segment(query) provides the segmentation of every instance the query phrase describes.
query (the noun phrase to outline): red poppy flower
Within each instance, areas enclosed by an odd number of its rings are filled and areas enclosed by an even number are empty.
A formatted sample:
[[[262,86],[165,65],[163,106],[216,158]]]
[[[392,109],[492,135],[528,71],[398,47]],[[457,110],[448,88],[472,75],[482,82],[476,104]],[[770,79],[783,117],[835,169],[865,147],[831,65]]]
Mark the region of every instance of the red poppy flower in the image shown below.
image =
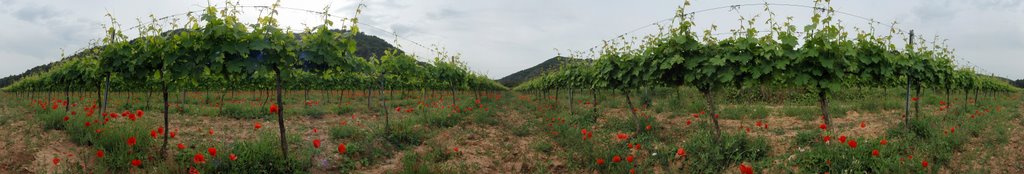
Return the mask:
[[[601,159],[597,159],[596,163],[599,165],[603,165],[605,162],[605,160]]]
[[[194,167],[190,167],[189,172],[189,174],[200,174],[198,170],[199,169],[197,169]]]
[[[63,116],[63,121],[68,121],[69,120],[69,116],[65,116],[64,118]]]
[[[72,110],[71,115],[76,115],[76,113],[77,112],[73,111]]]
[[[401,110],[401,108],[402,107],[398,106],[395,108],[396,112],[400,112]]]
[[[879,156],[879,151],[876,149],[872,151],[872,156]]]
[[[919,99],[918,97],[913,97],[912,100],[913,101],[917,102]]]
[[[133,135],[133,137],[129,137],[129,139],[127,141],[127,145],[130,146],[134,146],[136,143],[136,139]]]
[[[157,138],[158,135],[156,131],[155,130],[151,130],[150,135],[152,138]]]
[[[270,107],[270,113],[277,113],[279,110],[278,106],[276,104],[272,104]]]
[[[170,134],[170,138],[175,138],[176,136],[176,131],[172,131],[174,132],[169,132]]]
[[[825,143],[826,141],[826,143],[830,141],[831,139],[831,137],[829,136],[824,136],[823,139]]]
[[[103,158],[104,156],[104,151],[102,150],[98,150],[96,153],[97,158]]]
[[[762,122],[760,121],[756,121],[756,124],[754,124],[758,127],[761,127],[762,126]]]
[[[846,137],[843,135],[842,135],[837,139],[842,143],[846,143]]]
[[[136,113],[136,114],[138,117],[142,117],[144,114],[145,113],[141,110],[137,110]]]
[[[263,126],[258,122],[255,122],[254,125],[254,129],[259,129]]]
[[[209,129],[208,132],[209,135],[213,135],[214,133],[215,132],[211,129]]]
[[[217,149],[213,147],[209,147],[211,148],[208,148],[208,153],[212,156],[216,156],[217,150]]]
[[[624,140],[628,139],[628,135],[623,133],[619,133],[618,132],[617,137],[620,140]]]
[[[342,143],[343,144],[339,144],[338,146],[338,150],[340,154],[344,154],[346,151],[346,145]]]
[[[692,114],[692,117],[697,118],[699,118],[699,115],[697,114]]]
[[[626,157],[626,161],[632,163],[634,160],[634,156],[632,155],[630,155]]]
[[[646,130],[651,130],[652,126],[651,128],[651,125],[647,125],[646,128]]]
[[[863,120],[860,125],[861,128],[865,128],[866,126],[865,122]]]
[[[205,156],[204,156],[200,153],[196,153],[193,158],[193,162],[197,164],[203,163],[207,162],[205,160]]]
[[[612,162],[615,162],[616,163],[621,161],[621,158],[617,155],[616,155],[612,158]]]
[[[321,143],[321,140],[317,139],[314,139],[312,142],[314,147],[317,148],[319,148]]]
[[[922,160],[922,163],[921,163],[923,167],[928,167],[928,162],[924,160]]]
[[[185,145],[183,143],[179,143],[178,145],[177,143],[177,147],[180,149],[178,150],[182,150],[185,149]]]
[[[141,160],[135,159],[131,161],[131,165],[135,167],[137,167],[141,165]]]
[[[852,148],[856,148],[857,146],[857,142],[855,140],[851,139],[848,143],[848,145]]]
[[[676,155],[682,157],[686,156],[686,152],[683,148],[679,148],[676,153]]]
[[[237,160],[237,156],[234,154],[230,154],[229,157],[229,159],[233,161]]]
[[[686,123],[686,125],[690,125],[692,123],[691,120],[687,120]]]
[[[83,124],[87,127],[90,127],[91,126],[91,122],[85,122],[85,124]]]
[[[827,125],[823,123],[824,124],[820,124],[819,127],[819,128],[823,130],[827,129]]]
[[[459,152],[459,148],[457,147],[453,147],[453,151],[457,153]]]
[[[753,174],[753,168],[751,166],[747,166],[743,164],[742,163],[739,167],[742,174]]]
[[[951,134],[952,133],[955,133],[955,127],[954,127],[950,129]]]
[[[880,142],[881,145],[886,145],[887,144],[887,140],[886,139],[882,139]]]
[[[60,161],[60,159],[55,157],[55,158],[52,159],[52,163],[55,165],[58,165]]]

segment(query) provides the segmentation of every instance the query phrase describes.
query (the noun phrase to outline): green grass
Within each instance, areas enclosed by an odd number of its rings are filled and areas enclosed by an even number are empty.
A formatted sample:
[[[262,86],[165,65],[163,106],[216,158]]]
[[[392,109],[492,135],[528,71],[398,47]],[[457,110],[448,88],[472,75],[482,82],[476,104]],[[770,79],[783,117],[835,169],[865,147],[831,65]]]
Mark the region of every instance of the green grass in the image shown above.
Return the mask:
[[[770,114],[771,110],[763,105],[738,105],[731,107],[722,107],[720,110],[720,118],[725,119],[764,119]]]
[[[206,148],[186,149],[178,152],[175,159],[181,164],[190,164],[195,154],[200,153],[204,154],[207,162],[206,165],[197,165],[204,171],[215,173],[248,173],[252,172],[259,173],[308,173],[313,161],[308,159],[313,153],[313,148],[309,146],[297,146],[300,148],[292,148],[289,152],[289,157],[285,158],[280,152],[280,144],[277,134],[271,131],[264,131],[254,140],[237,141],[226,146],[226,148],[216,156],[211,156],[207,153]],[[289,142],[304,142],[296,135],[292,134],[288,136]],[[234,154],[239,157],[234,161],[230,161],[229,154]]]
[[[366,136],[366,132],[354,126],[350,126],[346,125],[347,126],[343,126],[331,127],[329,131],[329,135],[334,139],[345,139],[358,137],[362,137]]]
[[[744,134],[737,134],[723,133],[720,140],[716,142],[713,134],[708,131],[699,131],[682,146],[688,151],[687,162],[689,172],[698,173],[719,173],[726,169],[727,166],[732,166],[744,162],[754,162],[765,159],[770,150],[769,146],[766,139],[758,137],[749,137]]]
[[[819,119],[819,115],[821,115],[821,110],[817,107],[803,106],[799,106],[787,105],[782,108],[782,115],[795,117],[801,120],[805,121]]]

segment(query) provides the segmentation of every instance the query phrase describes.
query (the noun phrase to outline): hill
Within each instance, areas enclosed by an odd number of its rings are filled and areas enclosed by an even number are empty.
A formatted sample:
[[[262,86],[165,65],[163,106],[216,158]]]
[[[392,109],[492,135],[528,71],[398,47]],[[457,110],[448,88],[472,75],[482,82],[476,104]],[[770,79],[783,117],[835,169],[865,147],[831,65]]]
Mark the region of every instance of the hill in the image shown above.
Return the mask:
[[[544,73],[558,68],[563,63],[567,61],[586,61],[583,59],[579,59],[564,57],[557,57],[557,56],[544,61],[539,64],[534,66],[517,72],[509,75],[496,81],[507,87],[514,87],[520,84],[538,76]]]
[[[359,33],[354,38],[357,43],[357,48],[356,55],[365,58],[369,58],[375,55],[383,55],[388,50],[397,50],[398,53],[402,53],[403,51],[395,47],[381,38],[363,33]],[[31,68],[23,73],[9,76],[8,77],[0,78],[0,88],[6,87],[14,83],[22,78],[32,74],[40,73],[48,71],[52,66],[57,64],[66,60],[82,57],[85,51],[78,52],[70,56],[65,57],[58,61],[49,63]],[[180,30],[173,30],[166,32],[180,32]],[[340,30],[331,30],[335,32],[347,32]],[[99,47],[93,47],[85,50],[97,49]]]

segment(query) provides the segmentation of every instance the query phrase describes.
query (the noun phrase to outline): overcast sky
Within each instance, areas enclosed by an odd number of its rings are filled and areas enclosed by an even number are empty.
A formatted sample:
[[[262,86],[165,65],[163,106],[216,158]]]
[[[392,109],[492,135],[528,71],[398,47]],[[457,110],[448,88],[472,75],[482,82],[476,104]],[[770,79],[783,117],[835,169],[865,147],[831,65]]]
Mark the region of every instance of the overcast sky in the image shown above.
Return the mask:
[[[496,79],[537,64],[558,54],[555,50],[586,50],[606,40],[673,16],[681,0],[652,0],[634,1],[612,0],[525,0],[503,1],[459,0],[367,0],[364,14],[360,17],[362,30],[391,42],[399,35],[398,43],[404,49],[426,59],[434,55],[409,41],[440,46],[452,53],[459,53],[472,70]],[[1024,29],[1024,4],[1017,0],[857,0],[832,3],[835,9],[888,23],[896,20],[900,29],[912,29],[929,40],[938,35],[954,48],[960,65],[976,67],[982,72],[1015,79],[1024,79]],[[137,25],[136,18],[147,18],[151,14],[160,17],[202,9],[208,2],[201,0],[90,1],[74,0],[0,0],[0,48],[0,77],[21,73],[32,67],[59,60],[62,48],[71,54],[104,35],[101,25],[109,22],[103,15],[111,12],[125,28]],[[728,8],[700,13],[695,16],[698,26],[705,27],[714,24],[724,29],[736,28],[738,16],[750,17],[762,12],[763,7],[746,6],[735,9]],[[320,11],[329,4],[334,15],[351,16],[358,1],[330,1],[304,0],[283,2],[281,6]],[[306,12],[282,10],[281,22],[299,31],[304,25],[316,25],[320,23],[317,16]],[[771,6],[772,10],[780,17],[795,16],[795,23],[805,23],[812,11],[806,8],[779,6]],[[765,1],[735,0],[705,0],[694,2],[689,11],[739,4],[760,3]],[[851,16],[837,15],[847,27],[868,28],[868,22]],[[271,0],[244,1],[241,5],[270,5]],[[655,32],[657,27],[647,27],[636,31],[632,35],[642,35]],[[242,17],[250,21],[260,14],[257,10],[248,10]],[[810,1],[768,1],[774,3],[813,5]],[[881,34],[887,34],[888,26],[876,26]],[[125,31],[133,35],[138,31]]]

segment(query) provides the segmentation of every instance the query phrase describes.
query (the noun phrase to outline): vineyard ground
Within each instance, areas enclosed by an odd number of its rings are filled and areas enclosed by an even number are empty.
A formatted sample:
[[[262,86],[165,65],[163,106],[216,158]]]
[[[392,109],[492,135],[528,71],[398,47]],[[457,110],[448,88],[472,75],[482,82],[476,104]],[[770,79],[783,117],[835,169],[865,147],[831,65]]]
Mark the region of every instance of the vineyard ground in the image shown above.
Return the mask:
[[[483,95],[483,100],[477,109],[488,108],[488,112],[468,111],[452,114],[463,118],[451,126],[438,126],[416,118],[428,115],[448,115],[451,108],[438,108],[449,104],[449,98],[441,92],[428,92],[428,99],[419,98],[422,93],[401,91],[388,99],[389,111],[397,104],[402,112],[391,112],[391,126],[408,124],[408,129],[422,133],[420,139],[405,147],[379,150],[391,152],[381,157],[366,159],[344,158],[331,149],[341,142],[354,142],[361,137],[338,137],[330,133],[339,127],[355,127],[363,136],[376,135],[372,129],[380,129],[385,119],[367,108],[365,98],[357,91],[349,91],[343,103],[326,101],[321,105],[304,106],[302,100],[323,97],[316,91],[308,98],[300,91],[292,91],[286,97],[286,123],[289,134],[297,134],[301,141],[290,142],[296,148],[308,146],[313,139],[325,140],[319,154],[304,159],[313,161],[310,171],[314,173],[331,173],[350,170],[360,173],[398,173],[422,171],[466,173],[588,173],[596,172],[578,163],[574,151],[560,139],[561,134],[579,134],[578,129],[600,130],[593,141],[614,141],[616,133],[632,133],[632,122],[626,121],[632,116],[623,96],[612,93],[600,93],[597,109],[601,114],[593,124],[570,125],[575,132],[558,131],[556,120],[575,122],[575,117],[569,116],[567,100],[576,101],[574,113],[590,112],[589,96],[576,96],[569,100],[562,93],[556,107],[552,96],[533,93],[499,92]],[[29,102],[5,99],[2,103],[0,134],[4,139],[0,144],[0,173],[52,173],[94,165],[91,147],[72,143],[63,130],[47,130],[35,118],[33,108],[25,107]],[[721,123],[723,132],[765,138],[771,152],[761,160],[744,162],[757,166],[762,173],[800,172],[794,157],[810,148],[795,141],[801,132],[815,131],[821,122],[815,115],[815,106],[810,102],[795,100],[776,104],[738,101],[728,101],[719,106],[725,110],[741,110],[722,117]],[[187,104],[171,104],[184,109],[171,112],[170,126],[179,132],[169,146],[180,142],[190,144],[187,148],[201,148],[261,137],[263,132],[277,133],[277,121],[264,112],[261,96],[255,92],[241,92],[226,99],[228,105],[250,105],[238,112],[253,115],[268,115],[255,118],[220,115],[216,104],[205,103],[205,93],[189,93]],[[985,172],[1018,173],[1024,170],[1024,125],[1022,103],[1018,98],[1007,102],[1004,124],[992,124],[982,129],[952,155],[950,162],[936,169],[939,173]],[[678,157],[662,162],[657,154],[670,155],[698,131],[705,131],[696,122],[706,122],[709,116],[692,117],[702,106],[699,101],[681,101],[674,95],[655,95],[651,107],[641,106],[641,117],[653,118],[657,123],[652,129],[654,140],[644,140],[644,150],[631,150],[627,153],[653,162],[637,162],[636,168],[655,173],[672,173],[674,169],[687,168]],[[857,101],[864,98],[839,98],[836,107],[843,113],[833,113],[833,134],[866,139],[885,138],[888,130],[902,126],[902,107],[896,94],[881,101]],[[922,109],[924,117],[936,117],[952,111],[940,111],[936,103],[940,94],[926,95]],[[147,173],[173,172],[178,164],[171,160],[156,161],[162,166],[145,169]],[[128,109],[146,105],[146,101],[124,102],[125,93],[114,93],[112,108],[129,102]],[[139,123],[155,123],[163,119],[156,109],[147,109],[147,114]],[[475,94],[460,91],[458,105],[473,107]],[[62,163],[75,164],[55,167],[50,163],[53,157],[61,157]],[[344,160],[366,160],[346,169]],[[732,173],[739,164],[730,164],[721,172]],[[959,99],[952,101],[950,110],[959,108]],[[754,126],[757,121],[767,124],[768,128]],[[146,100],[145,95],[134,94],[136,99]],[[889,103],[874,108],[871,103]],[[157,107],[159,100],[150,98]],[[263,128],[253,129],[258,122]],[[375,106],[379,100],[375,97],[372,101]],[[5,98],[15,98],[10,94],[5,94]],[[889,143],[916,143],[893,141]],[[209,96],[220,97],[217,92]]]

